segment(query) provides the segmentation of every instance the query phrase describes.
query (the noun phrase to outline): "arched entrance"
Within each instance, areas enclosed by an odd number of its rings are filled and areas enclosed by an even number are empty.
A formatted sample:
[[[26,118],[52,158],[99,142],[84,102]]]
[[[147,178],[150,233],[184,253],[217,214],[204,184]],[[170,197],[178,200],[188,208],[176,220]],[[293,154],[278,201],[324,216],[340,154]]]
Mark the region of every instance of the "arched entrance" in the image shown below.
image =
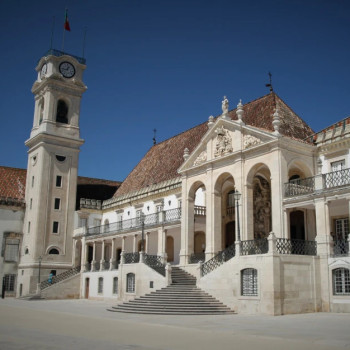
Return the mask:
[[[227,223],[226,222],[225,231],[225,248],[229,247],[229,246],[233,245],[236,239],[235,234],[235,221],[231,221]]]
[[[166,246],[167,260],[169,262],[173,262],[174,260],[174,238],[171,236],[167,236],[166,242]]]
[[[297,211],[292,211],[290,214],[290,238],[293,240],[297,239],[300,240],[305,240],[305,229],[304,216],[304,212],[300,210],[295,210]]]
[[[205,233],[203,232],[195,232],[194,237],[194,253],[196,254],[200,254],[205,252]]]

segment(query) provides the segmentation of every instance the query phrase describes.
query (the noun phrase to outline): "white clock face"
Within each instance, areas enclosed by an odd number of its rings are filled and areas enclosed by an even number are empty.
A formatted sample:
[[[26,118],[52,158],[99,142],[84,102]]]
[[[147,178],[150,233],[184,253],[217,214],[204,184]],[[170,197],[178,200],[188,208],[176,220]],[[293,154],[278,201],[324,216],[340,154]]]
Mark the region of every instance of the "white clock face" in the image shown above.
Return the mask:
[[[43,65],[40,72],[40,77],[41,79],[46,75],[47,71],[47,65],[46,63],[44,64]]]
[[[62,75],[67,78],[72,78],[75,74],[75,69],[73,65],[71,63],[67,62],[62,62],[59,67],[59,70]]]

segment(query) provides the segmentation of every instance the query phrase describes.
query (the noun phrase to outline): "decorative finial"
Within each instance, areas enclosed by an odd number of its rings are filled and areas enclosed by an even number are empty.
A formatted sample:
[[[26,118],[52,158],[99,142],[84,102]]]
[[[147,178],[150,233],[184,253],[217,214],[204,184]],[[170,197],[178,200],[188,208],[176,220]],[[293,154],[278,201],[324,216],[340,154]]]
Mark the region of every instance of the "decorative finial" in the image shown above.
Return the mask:
[[[208,123],[208,128],[211,128],[213,126],[214,122],[214,118],[211,114],[211,116],[209,116]]]
[[[278,115],[278,110],[276,107],[275,113],[273,115],[273,121],[272,123],[275,131],[274,132],[275,135],[280,136],[282,135],[279,132],[279,128],[281,123],[279,113]]]
[[[269,84],[265,84],[265,86],[270,88],[270,92],[273,92],[272,79],[272,75],[269,71],[268,73],[269,77]]]
[[[222,102],[222,118],[225,119],[229,119],[228,115],[229,103],[229,102],[226,96],[224,96],[224,98]]]
[[[156,145],[156,131],[158,130],[154,129],[153,130],[154,134],[153,141],[153,145]]]
[[[238,120],[239,123],[244,125],[243,119],[244,113],[242,101],[240,98],[239,104],[238,102],[236,113]]]
[[[189,158],[189,152],[188,148],[185,148],[184,151],[183,157],[185,161]]]

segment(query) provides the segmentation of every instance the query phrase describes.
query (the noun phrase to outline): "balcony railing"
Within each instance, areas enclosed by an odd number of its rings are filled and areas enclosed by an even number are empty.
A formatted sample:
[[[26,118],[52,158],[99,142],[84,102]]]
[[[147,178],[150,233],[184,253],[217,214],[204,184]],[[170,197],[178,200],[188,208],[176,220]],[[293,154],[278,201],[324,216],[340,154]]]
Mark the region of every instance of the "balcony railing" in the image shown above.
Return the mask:
[[[285,184],[285,196],[288,197],[302,195],[306,194],[313,193],[315,189],[315,181],[314,177],[308,177],[310,178],[300,179],[295,179]]]
[[[88,227],[86,236],[97,235],[101,235],[113,233],[117,233],[133,229],[140,229],[142,226],[142,221],[140,217],[129,219],[121,221],[93,227]],[[153,226],[162,223],[169,223],[177,221],[181,219],[181,208],[175,208],[177,209],[172,209],[162,212],[152,214],[144,216],[144,223],[145,227]]]
[[[191,264],[197,263],[201,261],[204,262],[205,260],[205,253],[194,253],[190,255],[189,262]]]
[[[348,240],[344,239],[336,239],[335,241],[334,239],[333,251],[333,255],[336,256],[348,256],[349,252],[349,244]]]
[[[204,206],[195,206],[194,209],[194,215],[203,216],[207,215],[206,214],[206,207]]]
[[[346,186],[350,186],[350,168],[345,169],[324,174],[316,175],[316,176],[303,179],[294,179],[289,182],[284,184],[285,193],[285,197],[290,197],[302,195],[309,194],[319,191]]]
[[[304,255],[309,255],[313,256],[317,255],[317,244],[315,241],[295,240],[291,239],[277,238],[276,243],[276,248],[278,253],[281,254]]]
[[[263,238],[261,239],[251,240],[241,241],[240,252],[241,255],[249,255],[266,254],[268,251],[268,242],[267,238]]]
[[[126,264],[139,263],[140,257],[139,251],[134,253],[124,253],[124,263]]]

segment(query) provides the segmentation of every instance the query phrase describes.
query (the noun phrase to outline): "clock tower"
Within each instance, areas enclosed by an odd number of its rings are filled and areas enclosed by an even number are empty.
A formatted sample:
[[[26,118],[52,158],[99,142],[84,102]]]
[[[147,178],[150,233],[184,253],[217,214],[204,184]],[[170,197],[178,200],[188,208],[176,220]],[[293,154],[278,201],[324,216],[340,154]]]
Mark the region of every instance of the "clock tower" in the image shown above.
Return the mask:
[[[79,119],[80,115],[80,104],[83,92],[87,89],[82,79],[85,68],[85,59],[69,55],[57,50],[49,50],[48,54],[41,58],[36,67],[37,78],[33,85],[32,90],[35,98],[34,119],[30,137],[25,143],[28,148],[28,160],[26,186],[26,210],[23,229],[23,236],[17,286],[18,296],[36,292],[38,282],[46,280],[50,273],[58,274],[73,267],[72,255],[73,243],[74,217],[76,198],[78,159],[80,148],[84,141],[80,137]]]

